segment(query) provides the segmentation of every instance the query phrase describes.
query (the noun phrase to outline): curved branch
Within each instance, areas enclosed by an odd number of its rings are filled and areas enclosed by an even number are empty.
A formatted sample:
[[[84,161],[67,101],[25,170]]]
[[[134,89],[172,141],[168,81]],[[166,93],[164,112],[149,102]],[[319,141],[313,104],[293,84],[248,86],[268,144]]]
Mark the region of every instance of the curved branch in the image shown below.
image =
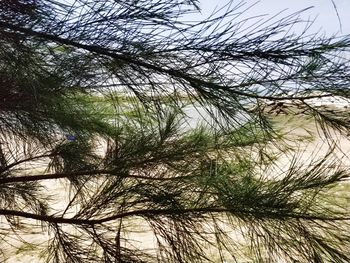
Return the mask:
[[[24,159],[11,163],[8,165],[0,169],[0,173],[2,173],[9,170],[14,167],[26,162],[30,162],[35,160],[43,158],[47,158],[51,157],[55,155],[54,153],[49,153],[51,154],[45,154],[32,157],[31,157]]]
[[[247,211],[235,211],[222,207],[205,207],[201,208],[177,209],[143,209],[121,213],[107,217],[96,219],[87,219],[71,218],[57,217],[49,215],[42,215],[14,210],[0,209],[0,215],[9,216],[16,216],[29,219],[33,219],[45,222],[59,224],[84,225],[96,225],[105,223],[119,219],[137,216],[146,217],[175,215],[198,214],[227,213],[236,213],[243,216],[253,216],[274,219],[291,219],[319,221],[346,221],[350,220],[350,217],[329,217],[313,215],[297,214],[282,214],[277,212],[267,213],[254,213]]]
[[[72,46],[81,49],[94,53],[123,61],[132,65],[136,65],[142,67],[164,74],[187,81],[191,86],[198,89],[198,86],[204,86],[204,87],[228,91],[233,94],[240,96],[257,99],[282,100],[288,99],[295,100],[303,100],[323,97],[326,95],[295,96],[288,96],[284,97],[278,96],[266,96],[249,93],[238,90],[233,90],[236,88],[242,88],[251,86],[255,84],[263,84],[267,81],[256,81],[230,86],[225,86],[199,79],[185,73],[179,70],[169,69],[145,62],[123,54],[118,54],[109,49],[104,48],[96,45],[87,45],[68,39],[42,32],[41,32],[0,21],[0,27],[13,30],[35,37],[43,38],[49,40],[66,45]]]
[[[32,175],[26,176],[6,177],[0,179],[0,185],[5,184],[14,183],[29,182],[45,180],[59,179],[73,177],[83,176],[100,175],[104,174],[107,175],[115,175],[115,170],[92,170],[90,171],[81,171],[61,173],[45,174]],[[193,178],[198,176],[193,176],[189,175],[187,176],[165,177],[166,178],[144,176],[140,175],[136,175],[130,174],[126,175],[118,175],[121,177],[137,179],[151,180],[158,181],[163,181],[180,180]]]

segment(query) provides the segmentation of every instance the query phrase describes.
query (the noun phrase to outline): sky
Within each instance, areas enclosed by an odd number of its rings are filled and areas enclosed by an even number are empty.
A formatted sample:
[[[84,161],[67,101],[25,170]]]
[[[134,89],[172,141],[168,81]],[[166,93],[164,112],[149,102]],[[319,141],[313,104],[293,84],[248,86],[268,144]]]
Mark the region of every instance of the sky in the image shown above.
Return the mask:
[[[258,1],[254,0],[247,0],[243,1],[239,0],[232,0],[233,6],[241,2],[245,2],[247,4],[242,8],[246,8],[254,4],[245,14],[246,17],[266,14],[268,16],[272,16],[284,10],[281,16],[290,14],[299,11],[308,7],[313,7],[309,10],[308,10],[301,14],[301,18],[311,20],[315,20],[310,30],[314,32],[318,31],[327,35],[340,34],[340,35],[349,34],[350,36],[350,0],[293,0],[289,1],[283,0],[262,0]],[[229,0],[200,0],[200,6],[202,10],[202,15],[205,16],[209,15],[216,6],[221,7],[225,5]],[[337,10],[334,8],[333,3],[337,6]],[[341,22],[341,26],[338,18],[338,14]],[[300,24],[300,30],[302,27]]]

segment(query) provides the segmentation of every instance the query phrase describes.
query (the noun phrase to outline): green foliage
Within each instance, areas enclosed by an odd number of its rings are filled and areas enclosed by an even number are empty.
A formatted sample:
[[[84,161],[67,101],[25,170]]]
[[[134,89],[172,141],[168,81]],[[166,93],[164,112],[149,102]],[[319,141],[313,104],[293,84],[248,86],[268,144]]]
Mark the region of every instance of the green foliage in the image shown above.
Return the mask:
[[[349,98],[350,64],[346,56],[350,50],[349,37],[333,38],[288,33],[295,24],[299,23],[298,14],[256,22],[252,27],[239,20],[242,6],[228,4],[223,15],[215,14],[201,22],[185,22],[183,16],[199,11],[197,1],[150,0],[128,1],[61,1],[0,1],[0,250],[5,255],[9,246],[21,243],[17,252],[25,252],[32,247],[24,237],[40,231],[46,238],[40,246],[40,260],[47,262],[140,262],[217,262],[250,260],[254,262],[349,262],[349,199],[338,193],[348,178],[347,167],[341,167],[341,160],[332,160],[333,147],[321,161],[300,164],[295,156],[287,163],[278,163],[291,152],[283,131],[292,124],[285,118],[284,127],[277,127],[264,110],[263,103],[291,101],[302,105],[327,135],[331,135],[330,126],[347,133],[350,125],[343,114],[320,110],[307,100],[339,95]],[[134,240],[146,233],[153,243],[148,249]],[[197,125],[191,125],[190,107],[199,115]]]

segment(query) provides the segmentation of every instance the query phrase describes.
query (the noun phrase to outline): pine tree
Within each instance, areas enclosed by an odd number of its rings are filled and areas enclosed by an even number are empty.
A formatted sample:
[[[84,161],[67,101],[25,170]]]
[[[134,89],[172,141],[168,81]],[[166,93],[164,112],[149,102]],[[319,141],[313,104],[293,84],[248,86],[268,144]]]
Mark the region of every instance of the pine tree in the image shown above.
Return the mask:
[[[317,34],[292,34],[290,28],[300,23],[299,14],[260,20],[239,20],[245,9],[245,4],[232,1],[203,21],[187,21],[199,8],[197,1],[165,0],[104,1],[86,0],[5,0],[0,2],[0,206],[2,254],[5,261],[12,244],[25,250],[38,249],[43,262],[239,262],[250,257],[254,262],[350,262],[350,243],[348,198],[335,193],[349,176],[346,168],[327,154],[323,159],[302,167],[293,161],[287,170],[280,174],[271,168],[278,162],[271,153],[286,154],[287,143],[273,124],[273,118],[263,110],[266,101],[280,105],[288,101],[303,108],[303,113],[315,120],[326,135],[336,130],[346,135],[350,127],[345,115],[322,110],[309,103],[311,99],[339,96],[349,99],[350,69],[349,56],[350,36],[328,38]],[[189,122],[189,109],[196,109],[206,120],[194,127]],[[138,235],[147,235],[153,239],[150,246],[136,242]],[[39,244],[26,236],[36,234],[45,236],[47,242]]]

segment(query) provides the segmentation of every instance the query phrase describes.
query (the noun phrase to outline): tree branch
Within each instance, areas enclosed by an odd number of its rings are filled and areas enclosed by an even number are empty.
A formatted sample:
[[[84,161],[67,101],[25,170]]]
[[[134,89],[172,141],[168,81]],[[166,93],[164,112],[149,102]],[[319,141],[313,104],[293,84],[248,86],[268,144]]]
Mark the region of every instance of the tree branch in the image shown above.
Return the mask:
[[[303,100],[323,97],[326,95],[295,96],[287,96],[283,97],[279,96],[268,96],[258,95],[254,93],[247,93],[236,89],[239,88],[249,87],[255,84],[263,84],[267,81],[258,81],[243,83],[237,85],[225,86],[210,82],[197,78],[196,78],[181,71],[173,69],[169,69],[145,62],[123,54],[118,54],[109,49],[94,45],[88,45],[76,42],[72,40],[53,35],[47,33],[41,32],[0,21],[0,27],[18,31],[31,36],[42,38],[66,45],[72,46],[81,49],[101,55],[107,56],[111,58],[121,60],[131,65],[135,65],[149,69],[153,71],[168,75],[175,78],[180,78],[188,82],[193,87],[198,89],[199,86],[202,86],[216,89],[229,91],[231,93],[240,96],[257,99],[282,100],[288,99],[295,100]],[[290,76],[287,80],[291,80]]]
[[[143,209],[121,213],[107,217],[96,219],[87,219],[71,218],[57,217],[49,215],[42,215],[14,210],[0,209],[0,215],[7,216],[15,216],[42,221],[44,222],[60,224],[83,225],[94,225],[106,223],[114,220],[136,216],[143,216],[148,217],[159,216],[182,215],[191,214],[228,213],[236,213],[239,217],[250,216],[260,218],[281,219],[293,219],[323,221],[345,221],[350,220],[350,217],[332,217],[312,215],[302,214],[282,214],[277,212],[265,213],[246,211],[235,211],[222,207],[204,207],[202,208],[178,209]]]
[[[4,184],[15,183],[28,182],[45,180],[60,179],[65,178],[82,176],[101,175],[105,174],[106,175],[116,175],[115,170],[92,170],[90,171],[80,171],[61,173],[46,174],[30,175],[26,176],[6,177],[0,179],[0,185]],[[137,179],[151,180],[158,181],[163,181],[180,180],[193,178],[198,176],[181,176],[161,178],[138,175],[128,174],[126,175],[118,175],[121,177]]]
[[[0,173],[4,173],[2,172],[7,171],[16,166],[26,162],[30,162],[39,159],[44,158],[48,158],[54,156],[54,154],[52,153],[48,154],[45,154],[32,157],[31,157],[14,162],[6,166],[1,169],[0,168]]]

